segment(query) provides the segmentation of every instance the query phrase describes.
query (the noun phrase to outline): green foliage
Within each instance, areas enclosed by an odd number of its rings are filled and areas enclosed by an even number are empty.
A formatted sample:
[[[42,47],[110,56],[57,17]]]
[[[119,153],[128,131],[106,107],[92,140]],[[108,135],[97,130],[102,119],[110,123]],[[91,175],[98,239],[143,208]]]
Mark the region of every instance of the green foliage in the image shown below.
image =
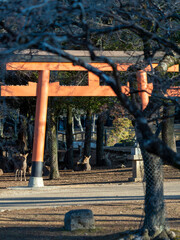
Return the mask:
[[[124,31],[112,33],[111,35],[106,35],[106,34],[99,36],[92,36],[92,43],[98,48],[109,51],[125,51],[142,50],[142,40],[135,34],[128,30],[122,30]]]
[[[84,86],[88,85],[88,73],[85,71],[53,71],[52,73],[51,71],[50,80],[52,82],[58,82],[61,84],[59,85],[68,86]]]
[[[133,130],[132,121],[125,117],[123,118],[116,118],[113,122],[114,129],[112,130],[111,131],[109,136],[108,137],[107,145],[109,146],[113,146],[115,143],[119,143],[132,142],[134,138],[135,134]]]
[[[67,106],[71,105],[73,114],[77,113],[86,114],[87,109],[91,109],[93,113],[97,113],[102,112],[104,108],[103,106],[108,105],[108,106],[112,104],[112,98],[106,97],[53,97],[54,101],[53,107],[55,108],[56,115],[64,115],[66,114]],[[57,72],[55,71],[51,73],[51,81],[54,82],[59,82],[61,86],[62,85],[69,86],[84,86],[88,85],[88,76],[87,72],[78,72],[68,71],[70,72],[61,71]]]

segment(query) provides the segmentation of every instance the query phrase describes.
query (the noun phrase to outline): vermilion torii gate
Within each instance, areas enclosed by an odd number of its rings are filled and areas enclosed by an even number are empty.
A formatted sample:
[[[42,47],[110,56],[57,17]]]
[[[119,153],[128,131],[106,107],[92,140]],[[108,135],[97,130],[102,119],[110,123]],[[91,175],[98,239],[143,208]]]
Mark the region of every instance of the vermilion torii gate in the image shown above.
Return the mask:
[[[42,172],[44,153],[45,134],[46,128],[47,109],[48,101],[48,96],[112,96],[116,96],[111,87],[107,86],[100,86],[99,77],[88,71],[88,85],[86,86],[61,86],[59,82],[55,82],[51,83],[49,81],[50,75],[50,71],[87,71],[85,68],[78,66],[74,66],[72,63],[66,62],[11,62],[6,65],[6,70],[21,71],[25,70],[32,71],[39,71],[38,79],[38,83],[29,82],[27,86],[1,86],[1,96],[7,97],[17,96],[15,97],[28,96],[37,96],[36,105],[35,124],[32,161],[32,171],[31,176],[28,187],[40,187],[44,186],[42,176]],[[147,75],[146,71],[150,71],[150,67],[148,67],[143,71],[138,71],[137,74],[138,87],[140,91],[140,95],[142,102],[142,110],[147,106],[149,99],[151,93],[153,88],[152,84],[148,84],[147,79]],[[91,63],[89,64],[103,71],[112,71],[112,68],[108,64],[104,63]],[[118,64],[118,71],[126,71],[131,64]],[[173,94],[180,96],[179,88],[174,90],[174,94],[170,88],[168,91],[169,96]],[[175,72],[179,71],[179,66],[176,65],[168,69],[168,71]],[[128,94],[129,90],[128,84],[127,86],[122,86],[121,89],[123,93]],[[153,64],[154,68],[157,64]]]

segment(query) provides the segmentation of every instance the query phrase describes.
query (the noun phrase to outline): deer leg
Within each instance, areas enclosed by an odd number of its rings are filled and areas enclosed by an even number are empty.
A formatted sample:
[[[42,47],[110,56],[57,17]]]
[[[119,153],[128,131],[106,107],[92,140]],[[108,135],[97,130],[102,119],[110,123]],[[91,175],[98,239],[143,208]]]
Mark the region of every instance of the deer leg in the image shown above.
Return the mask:
[[[26,171],[24,169],[24,181],[26,181]]]
[[[20,170],[20,181],[22,181],[22,170]]]
[[[20,180],[20,170],[18,170],[18,180]]]

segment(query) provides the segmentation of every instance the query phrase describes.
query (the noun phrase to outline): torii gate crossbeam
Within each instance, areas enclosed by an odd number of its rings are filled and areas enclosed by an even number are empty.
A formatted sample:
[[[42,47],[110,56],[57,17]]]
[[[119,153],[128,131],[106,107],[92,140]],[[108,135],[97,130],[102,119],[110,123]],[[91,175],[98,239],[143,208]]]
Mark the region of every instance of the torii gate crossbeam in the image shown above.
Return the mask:
[[[75,66],[71,63],[37,62],[11,62],[6,65],[7,70],[21,71],[26,70],[30,71],[33,70],[39,71],[38,79],[38,83],[29,82],[28,86],[1,86],[1,96],[37,96],[36,105],[35,125],[34,136],[33,148],[32,161],[32,171],[31,176],[28,187],[40,187],[44,186],[42,176],[42,172],[44,153],[45,134],[46,128],[47,109],[48,101],[48,96],[116,96],[112,89],[108,86],[100,86],[99,77],[90,72],[88,72],[88,86],[62,86],[57,82],[49,83],[50,71],[88,71],[80,66]],[[142,102],[142,110],[147,106],[149,99],[149,95],[152,91],[153,87],[152,84],[148,84],[147,79],[147,75],[146,71],[150,71],[150,67],[148,67],[143,71],[138,71],[137,76],[138,83],[138,87],[140,91],[140,95]],[[112,71],[112,68],[108,64],[104,63],[89,63],[93,66],[98,68],[103,71]],[[118,64],[118,71],[126,71],[131,64]],[[173,72],[178,72],[180,66],[176,65],[168,69],[168,71]],[[123,85],[121,89],[123,93],[128,94],[129,92],[129,87]],[[180,87],[174,90],[174,94],[180,96]],[[157,64],[153,64],[154,68]],[[169,94],[171,94],[171,90],[169,90]]]

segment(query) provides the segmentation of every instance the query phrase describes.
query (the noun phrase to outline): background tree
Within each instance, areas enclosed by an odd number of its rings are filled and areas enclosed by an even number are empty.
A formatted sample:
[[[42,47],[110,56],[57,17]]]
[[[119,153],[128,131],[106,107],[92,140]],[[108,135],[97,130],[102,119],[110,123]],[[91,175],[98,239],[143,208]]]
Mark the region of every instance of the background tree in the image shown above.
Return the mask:
[[[67,152],[67,156],[66,163],[68,167],[68,168],[73,169],[73,140],[72,123],[72,116],[73,118],[72,111],[72,106],[69,104],[67,107],[67,115],[66,132],[66,136]]]
[[[104,143],[104,125],[106,118],[106,114],[104,113],[100,113],[99,115],[98,113],[97,124],[97,132],[96,149],[96,164],[99,166],[103,166],[105,164],[104,161],[104,145],[103,147]]]
[[[58,110],[53,106],[55,106],[54,102],[56,101],[55,98],[49,98],[48,105],[48,119],[47,123],[48,132],[47,130],[48,136],[48,146],[50,162],[50,179],[57,179],[61,176],[59,174],[58,161],[58,144],[57,125],[57,114],[55,110]]]

